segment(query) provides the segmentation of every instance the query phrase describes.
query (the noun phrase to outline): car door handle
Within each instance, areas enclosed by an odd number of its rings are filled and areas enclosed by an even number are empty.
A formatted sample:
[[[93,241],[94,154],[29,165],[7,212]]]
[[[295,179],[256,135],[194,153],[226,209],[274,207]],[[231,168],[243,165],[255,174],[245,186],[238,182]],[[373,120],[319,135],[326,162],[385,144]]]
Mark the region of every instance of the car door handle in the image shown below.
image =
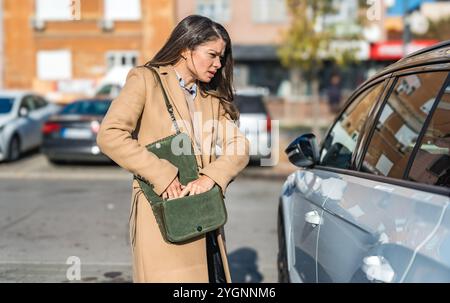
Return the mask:
[[[393,269],[390,265],[388,261],[382,256],[378,256],[368,256],[363,259],[363,263],[362,270],[366,275],[366,276],[369,281],[391,283],[394,279],[395,273]]]
[[[322,219],[319,213],[315,210],[313,211],[311,211],[305,214],[305,221],[308,223],[315,225],[319,225],[322,223]]]

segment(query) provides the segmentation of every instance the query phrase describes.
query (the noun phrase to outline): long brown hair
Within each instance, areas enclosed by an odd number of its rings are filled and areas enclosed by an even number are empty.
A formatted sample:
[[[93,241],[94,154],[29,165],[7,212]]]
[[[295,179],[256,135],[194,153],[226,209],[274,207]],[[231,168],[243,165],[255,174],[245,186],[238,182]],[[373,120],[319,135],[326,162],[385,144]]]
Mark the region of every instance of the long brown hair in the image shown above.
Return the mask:
[[[218,98],[225,110],[233,120],[239,120],[239,113],[233,102],[233,89],[232,85],[233,79],[233,64],[231,40],[226,30],[221,24],[217,23],[206,17],[197,15],[190,15],[179,22],[164,45],[153,58],[144,65],[147,67],[156,67],[176,64],[182,57],[182,52],[187,49],[193,50],[198,46],[206,42],[221,39],[225,42],[225,52],[221,62],[222,66],[209,83],[199,82],[200,89],[200,93],[204,96],[208,94]]]

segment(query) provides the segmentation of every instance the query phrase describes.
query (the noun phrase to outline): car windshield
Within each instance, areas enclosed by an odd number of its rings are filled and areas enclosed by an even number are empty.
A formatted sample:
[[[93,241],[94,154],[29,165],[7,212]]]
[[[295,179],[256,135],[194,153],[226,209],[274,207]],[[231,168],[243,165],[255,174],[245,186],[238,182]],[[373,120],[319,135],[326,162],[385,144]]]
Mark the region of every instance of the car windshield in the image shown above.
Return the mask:
[[[236,95],[235,98],[235,103],[240,113],[266,113],[266,110],[261,96],[250,96]]]
[[[73,114],[78,115],[97,115],[104,116],[106,113],[111,103],[110,99],[106,101],[104,100],[99,101],[91,100],[85,101],[76,101],[70,104],[63,108],[60,114],[65,115],[69,115]]]
[[[14,102],[14,98],[0,97],[0,114],[6,114],[10,112],[11,112]]]

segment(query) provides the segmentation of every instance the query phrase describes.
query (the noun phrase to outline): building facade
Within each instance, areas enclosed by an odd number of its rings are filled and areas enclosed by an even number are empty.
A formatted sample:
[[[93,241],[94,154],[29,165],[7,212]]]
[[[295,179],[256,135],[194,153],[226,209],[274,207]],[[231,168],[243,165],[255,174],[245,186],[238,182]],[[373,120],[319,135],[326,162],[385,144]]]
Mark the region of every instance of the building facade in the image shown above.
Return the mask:
[[[3,82],[4,58],[4,45],[3,38],[4,34],[3,25],[3,9],[1,9],[3,6],[3,0],[0,0],[0,89],[4,88],[3,87]]]
[[[224,25],[231,37],[233,44],[233,54],[235,61],[235,71],[234,80],[236,88],[252,86],[263,87],[268,89],[271,95],[277,95],[285,98],[292,94],[292,85],[304,86],[297,90],[304,94],[309,94],[304,81],[299,81],[292,70],[282,66],[277,53],[277,49],[290,25],[291,19],[285,0],[176,0],[176,15],[178,21],[190,14],[198,14],[206,16]],[[329,24],[339,24],[339,34],[347,34],[346,31],[359,31],[360,27],[355,29],[359,9],[357,0],[348,0],[344,1],[336,1],[336,14],[326,16],[324,23]],[[362,47],[364,60],[368,58],[369,50],[368,43],[358,40],[367,47]],[[335,67],[325,68],[323,75],[326,79],[330,78]],[[324,67],[330,67],[326,63]],[[351,71],[349,75],[355,73]]]
[[[3,18],[4,52],[3,83],[5,88],[14,89],[33,89],[44,93],[53,92],[56,99],[72,94],[81,94],[93,89],[99,80],[116,68],[129,68],[135,65],[144,63],[151,58],[166,40],[175,23],[174,4],[173,0],[20,0],[3,0]]]
[[[281,67],[276,51],[276,45],[281,42],[282,32],[288,28],[290,20],[286,10],[285,0],[176,0],[176,17],[178,21],[191,14],[197,14],[206,16],[222,24],[230,34],[233,45],[233,55],[235,62],[235,70],[234,81],[237,88],[252,86],[268,88],[272,94],[276,93],[282,81],[288,77],[288,71]]]

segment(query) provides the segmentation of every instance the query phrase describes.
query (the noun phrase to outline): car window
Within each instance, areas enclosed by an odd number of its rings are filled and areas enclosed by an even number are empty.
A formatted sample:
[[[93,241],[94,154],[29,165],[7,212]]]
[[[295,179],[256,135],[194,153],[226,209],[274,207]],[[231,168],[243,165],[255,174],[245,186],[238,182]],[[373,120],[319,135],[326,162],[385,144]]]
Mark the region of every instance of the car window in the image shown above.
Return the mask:
[[[384,82],[381,82],[367,89],[358,96],[343,113],[333,127],[324,142],[321,154],[321,165],[326,166],[346,169],[350,167],[352,155],[354,151],[358,139],[364,124],[368,116],[370,111],[376,103],[383,91],[384,86]]]
[[[10,112],[11,112],[12,108],[14,104],[14,98],[12,98],[0,97],[0,114],[6,114]]]
[[[40,108],[39,103],[37,100],[36,96],[31,96],[29,101],[27,102],[30,102],[30,107],[33,109],[31,110],[36,110]]]
[[[414,159],[408,178],[409,180],[432,185],[450,187],[450,85],[448,85],[434,112],[423,138],[420,143],[418,151]]]
[[[430,73],[420,73],[399,77],[383,108],[376,124],[375,129],[362,164],[362,171],[379,175],[387,176],[395,178],[403,178],[411,153],[416,143],[419,134],[441,88],[447,76],[447,72],[434,72]]]
[[[37,105],[34,101],[34,100],[33,96],[25,96],[22,100],[20,108],[24,107],[29,110],[27,111],[32,111],[36,109],[36,105]]]
[[[120,92],[121,88],[121,86],[114,84],[106,84],[99,89],[96,94],[97,97],[106,96],[113,98],[117,96]]]
[[[241,114],[244,113],[261,113],[266,114],[266,109],[263,100],[262,96],[252,96],[236,95],[234,101],[236,106]]]
[[[80,101],[76,102],[70,104],[63,108],[60,114],[65,115],[75,114],[78,115],[105,115],[112,101]]]
[[[48,102],[41,97],[37,96],[34,96],[34,100],[36,104],[37,109],[38,108],[42,108],[48,105]]]

